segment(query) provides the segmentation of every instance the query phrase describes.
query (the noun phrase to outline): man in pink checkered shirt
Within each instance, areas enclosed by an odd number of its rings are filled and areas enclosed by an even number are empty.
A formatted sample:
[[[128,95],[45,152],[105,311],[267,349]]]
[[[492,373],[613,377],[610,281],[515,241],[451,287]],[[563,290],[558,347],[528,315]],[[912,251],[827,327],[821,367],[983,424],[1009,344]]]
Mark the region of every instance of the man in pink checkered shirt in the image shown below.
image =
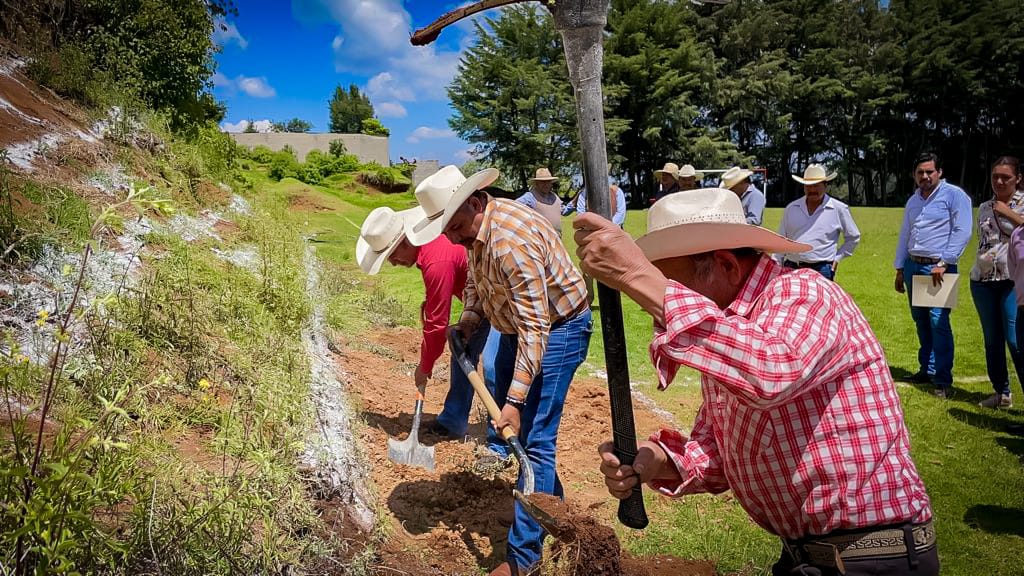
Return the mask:
[[[580,215],[574,223],[582,270],[632,298],[654,317],[655,333],[650,350],[662,390],[671,382],[681,364],[701,371],[703,401],[690,436],[664,428],[642,443],[633,466],[620,465],[608,443],[601,446],[601,467],[611,494],[624,499],[639,480],[668,496],[731,490],[754,521],[783,540],[783,550],[772,574],[899,574],[938,575],[939,565],[929,499],[910,455],[909,440],[899,399],[882,349],[858,307],[842,289],[810,270],[785,270],[766,255],[773,252],[803,252],[810,248],[748,223],[736,195],[721,189],[705,189],[672,195],[651,207],[647,234],[635,242],[615,225],[593,214]]]

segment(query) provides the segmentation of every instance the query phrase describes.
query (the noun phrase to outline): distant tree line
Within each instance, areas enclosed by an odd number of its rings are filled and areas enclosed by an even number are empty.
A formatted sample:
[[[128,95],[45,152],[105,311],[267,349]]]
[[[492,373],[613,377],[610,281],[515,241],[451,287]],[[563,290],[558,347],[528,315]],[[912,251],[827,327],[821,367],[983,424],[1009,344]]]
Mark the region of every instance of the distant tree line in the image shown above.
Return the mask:
[[[811,162],[823,162],[840,171],[840,182],[852,204],[901,205],[913,187],[910,163],[919,152],[932,149],[944,158],[945,177],[964,186],[976,200],[989,197],[988,165],[1000,153],[1024,153],[1024,24],[1019,0],[734,0],[723,7],[665,0],[612,0],[605,43],[604,80],[609,158],[615,177],[648,194],[654,187],[652,171],[667,161],[715,168],[736,163],[765,166],[772,180],[769,201],[778,206],[802,193],[787,174],[801,172]],[[520,4],[476,26],[477,44],[467,51],[449,91],[455,112],[449,123],[458,135],[474,144],[481,159],[506,169],[513,185],[523,187],[535,166],[546,165],[570,177],[580,174],[580,162],[572,96],[558,34],[544,8]]]

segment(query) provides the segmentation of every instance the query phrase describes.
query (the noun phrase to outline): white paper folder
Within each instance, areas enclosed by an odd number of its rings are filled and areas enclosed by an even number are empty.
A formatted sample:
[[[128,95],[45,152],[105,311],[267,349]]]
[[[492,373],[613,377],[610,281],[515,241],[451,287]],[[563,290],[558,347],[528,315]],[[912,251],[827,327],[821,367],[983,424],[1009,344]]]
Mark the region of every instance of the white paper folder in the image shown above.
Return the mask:
[[[931,275],[913,275],[912,280],[912,301],[914,307],[924,307],[955,308],[957,304],[957,299],[959,279],[959,274],[945,273],[941,285],[934,287]]]

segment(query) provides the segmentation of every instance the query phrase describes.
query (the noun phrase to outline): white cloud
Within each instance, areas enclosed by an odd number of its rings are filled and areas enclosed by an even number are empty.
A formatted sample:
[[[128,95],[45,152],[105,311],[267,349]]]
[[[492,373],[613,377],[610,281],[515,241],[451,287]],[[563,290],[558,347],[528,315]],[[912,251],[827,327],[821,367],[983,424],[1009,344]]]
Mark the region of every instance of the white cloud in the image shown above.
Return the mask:
[[[232,81],[220,72],[215,72],[211,79],[212,82],[215,87],[229,87],[233,85]]]
[[[274,97],[276,93],[275,89],[268,83],[265,77],[247,77],[239,75],[236,79],[239,89],[251,96],[257,98],[267,98]]]
[[[220,125],[223,132],[234,133],[241,133],[245,131],[249,124],[249,120],[242,120],[236,123],[224,122]],[[253,126],[257,132],[264,133],[271,132],[273,128],[273,124],[271,120],[267,119],[253,121]]]
[[[336,71],[370,75],[375,74],[367,91],[374,103],[392,100],[404,102],[419,100],[443,100],[447,99],[446,88],[457,72],[461,50],[446,49],[435,44],[419,47],[412,46],[408,39],[413,29],[411,16],[405,9],[401,0],[293,0],[292,7],[296,18],[311,22],[321,22],[328,19],[338,23],[340,30],[331,43]],[[457,27],[446,31],[446,34],[464,34],[466,29]]]
[[[221,46],[225,46],[234,40],[242,49],[246,49],[248,45],[248,41],[241,35],[234,23],[228,22],[222,18],[215,19],[213,38],[214,42]]]
[[[453,155],[456,164],[461,165],[471,160],[475,159],[472,148],[466,148],[468,149],[457,150]]]
[[[389,72],[381,72],[370,79],[366,90],[369,97],[382,100],[386,99],[404,101],[415,101],[415,94],[408,84],[401,83]]]
[[[239,75],[232,79],[217,71],[211,78],[211,81],[215,87],[221,88],[233,95],[237,91],[241,91],[250,96],[256,98],[271,98],[276,96],[276,91],[268,82],[265,76],[255,77],[248,77],[244,75]]]
[[[451,138],[455,137],[455,133],[450,129],[433,128],[425,126],[420,126],[413,131],[406,139],[406,142],[411,143],[418,143],[422,140],[427,139],[438,139]]]
[[[403,118],[407,116],[407,109],[399,103],[395,102],[383,102],[375,106],[375,110],[380,117],[384,117]]]

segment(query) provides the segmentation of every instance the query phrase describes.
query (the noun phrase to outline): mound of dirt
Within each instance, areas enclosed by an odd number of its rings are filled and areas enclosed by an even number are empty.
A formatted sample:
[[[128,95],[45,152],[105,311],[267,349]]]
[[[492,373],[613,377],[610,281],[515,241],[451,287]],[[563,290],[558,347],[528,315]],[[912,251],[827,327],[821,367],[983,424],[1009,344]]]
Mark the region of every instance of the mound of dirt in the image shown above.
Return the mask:
[[[471,472],[476,444],[485,436],[487,419],[482,407],[474,407],[466,438],[454,440],[425,433],[426,428],[442,407],[447,390],[447,354],[439,360],[426,394],[420,443],[435,446],[435,471],[392,463],[387,456],[387,438],[405,439],[410,429],[416,394],[412,374],[418,359],[420,332],[407,327],[358,335],[338,343],[342,351],[337,360],[348,392],[354,396],[365,424],[360,431],[362,450],[369,462],[373,485],[384,520],[392,523],[391,537],[379,547],[381,574],[390,574],[392,568],[414,576],[433,574],[478,576],[482,570],[491,570],[506,559],[507,536],[513,512],[512,490],[517,471],[514,466],[492,479],[482,478]],[[587,544],[584,556],[575,563],[577,574],[661,575],[666,574],[696,575],[715,574],[710,564],[670,558],[634,558],[620,556],[618,540],[609,525],[614,522],[616,505],[608,494],[597,466],[596,444],[611,435],[610,414],[607,386],[603,381],[577,377],[570,388],[558,437],[558,472],[574,512],[575,530]],[[639,403],[634,405],[638,433],[648,432],[671,423]],[[420,560],[417,566],[397,564],[409,551]]]
[[[542,523],[557,540],[554,551],[560,560],[558,573],[566,573],[574,575],[621,576],[715,576],[715,565],[705,561],[693,561],[670,556],[634,557],[622,553],[620,543],[613,529],[579,508],[554,496],[546,494],[532,494],[526,499],[547,516]]]

